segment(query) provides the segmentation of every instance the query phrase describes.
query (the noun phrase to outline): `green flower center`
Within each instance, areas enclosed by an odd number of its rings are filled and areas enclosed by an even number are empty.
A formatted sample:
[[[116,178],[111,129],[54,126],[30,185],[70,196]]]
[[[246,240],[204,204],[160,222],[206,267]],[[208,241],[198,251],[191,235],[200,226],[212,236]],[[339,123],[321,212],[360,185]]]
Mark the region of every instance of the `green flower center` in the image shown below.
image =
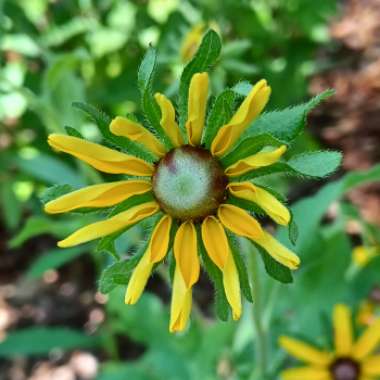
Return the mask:
[[[207,151],[201,148],[186,145],[172,150],[163,157],[159,162],[153,176],[153,191],[158,202],[163,210],[170,215],[181,220],[188,220],[190,219],[201,220],[207,216],[214,213],[220,204],[225,198],[226,187],[228,182],[223,170],[218,161]]]
[[[358,363],[350,358],[339,358],[330,366],[330,371],[334,380],[359,380],[361,371],[359,363]]]

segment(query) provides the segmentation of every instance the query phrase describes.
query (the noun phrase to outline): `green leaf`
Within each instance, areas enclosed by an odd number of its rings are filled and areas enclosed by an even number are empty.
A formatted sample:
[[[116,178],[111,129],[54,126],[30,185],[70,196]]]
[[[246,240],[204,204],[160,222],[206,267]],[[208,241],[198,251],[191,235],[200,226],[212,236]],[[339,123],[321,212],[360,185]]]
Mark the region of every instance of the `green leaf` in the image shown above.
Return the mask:
[[[130,139],[112,134],[109,129],[109,126],[112,120],[107,114],[99,110],[95,107],[89,104],[81,102],[73,102],[72,106],[82,111],[88,115],[95,123],[98,127],[105,140],[111,144],[111,147],[114,147],[144,160],[151,163],[155,161],[155,156],[141,145],[137,143],[130,140]]]
[[[278,147],[278,146],[282,145],[282,142],[267,133],[251,137],[246,138],[239,143],[231,152],[221,159],[221,162],[224,167],[227,167],[233,164],[239,160],[245,158],[258,152],[265,147],[268,146]]]
[[[180,128],[185,136],[185,124],[187,119],[188,101],[188,93],[191,79],[194,74],[198,72],[203,72],[209,70],[210,67],[216,63],[221,51],[221,42],[217,33],[210,29],[204,36],[200,46],[193,58],[185,67],[181,76],[179,91],[179,114]]]
[[[73,191],[74,190],[72,186],[68,184],[64,184],[62,185],[54,185],[48,188],[44,191],[40,197],[41,203],[45,204],[59,197],[69,193]]]
[[[270,276],[276,280],[285,284],[293,283],[293,278],[290,269],[282,265],[273,259],[267,252],[257,245],[255,243],[255,246],[259,252],[262,258],[266,271]]]
[[[121,285],[125,286],[128,285],[131,276],[134,269],[138,263],[145,251],[148,244],[149,243],[145,243],[141,249],[132,257],[122,261],[114,263],[104,270],[100,278],[99,285],[99,289],[101,293],[106,294],[110,292],[118,286]]]
[[[248,136],[251,135],[257,135],[267,133],[286,144],[290,143],[292,141],[301,133],[305,126],[307,121],[306,118],[308,113],[322,102],[334,94],[334,90],[327,90],[305,103],[292,107],[287,108],[283,110],[265,113],[258,117],[254,122],[247,130],[244,135]]]
[[[22,213],[22,206],[21,202],[17,197],[15,193],[13,188],[14,182],[12,178],[6,178],[4,181],[0,182],[0,203],[2,211],[3,219],[9,229],[15,229],[19,224],[21,219]]]
[[[203,138],[203,143],[209,148],[220,127],[227,123],[231,118],[233,114],[233,109],[235,97],[235,93],[229,89],[225,89],[222,93],[218,95],[210,111],[204,131]]]
[[[223,282],[223,277],[221,272],[219,268],[212,262],[207,253],[203,245],[202,239],[199,239],[199,251],[206,271],[210,278],[213,283],[215,291],[215,301],[216,313],[219,319],[223,321],[227,321],[229,316],[229,305],[225,293]]]
[[[238,271],[241,289],[244,296],[249,302],[253,302],[251,285],[250,284],[246,264],[241,254],[238,242],[234,235],[228,232],[228,237],[231,249],[235,262]]]
[[[315,152],[309,152],[294,156],[288,162],[278,162],[272,165],[253,170],[248,173],[238,177],[238,181],[250,180],[259,177],[269,175],[276,173],[281,173],[295,176],[313,178],[323,178],[333,173],[341,165],[342,156],[340,152],[332,151],[317,151]]]
[[[30,327],[11,332],[7,336],[7,337],[0,345],[0,357],[5,357],[10,358],[17,355],[32,356],[44,355],[55,349],[58,349],[66,351],[71,350],[76,350],[80,348],[89,348],[97,346],[99,342],[98,338],[85,335],[79,331],[64,327],[54,327],[49,328],[43,327]]]
[[[160,125],[161,115],[160,107],[154,99],[152,87],[156,69],[157,57],[156,49],[149,47],[142,61],[138,71],[138,85],[140,90],[142,107],[144,113],[150,124],[159,136],[167,149],[174,148],[170,140]]]
[[[26,222],[19,232],[8,242],[9,248],[15,248],[19,247],[26,241],[36,236],[43,234],[49,234],[56,237],[61,238],[69,234],[74,230],[78,229],[83,222],[83,220],[61,220],[53,219],[41,216],[31,216]]]
[[[81,133],[76,129],[72,127],[68,126],[63,127],[65,128],[66,133],[70,136],[76,137],[78,138],[82,138],[83,140],[83,137]]]
[[[73,248],[65,249],[53,249],[43,253],[35,260],[29,268],[26,273],[26,277],[32,279],[36,279],[42,277],[45,272],[52,269],[56,269],[61,267],[67,263],[75,259],[84,253],[90,251],[88,246],[84,245],[82,246]]]

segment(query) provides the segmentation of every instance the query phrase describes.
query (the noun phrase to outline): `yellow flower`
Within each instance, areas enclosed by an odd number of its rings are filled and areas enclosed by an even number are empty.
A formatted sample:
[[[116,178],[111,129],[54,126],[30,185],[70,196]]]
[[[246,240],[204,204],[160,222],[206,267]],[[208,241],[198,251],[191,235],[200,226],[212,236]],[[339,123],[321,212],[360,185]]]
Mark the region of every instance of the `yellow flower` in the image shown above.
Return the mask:
[[[357,267],[362,268],[366,266],[370,261],[379,256],[380,256],[380,250],[378,246],[359,246],[355,247],[352,253],[353,257],[353,261],[354,263]]]
[[[361,334],[359,338],[355,340],[352,324],[351,311],[346,305],[336,305],[333,313],[334,335],[334,350],[330,352],[317,349],[310,345],[299,340],[284,336],[279,339],[279,344],[290,354],[301,361],[307,363],[306,366],[296,368],[288,369],[282,372],[281,376],[282,380],[376,380],[380,375],[380,355],[375,354],[380,342],[380,318],[374,324]]]
[[[248,181],[240,182],[238,176],[247,172],[270,165],[278,161],[286,150],[286,146],[273,147],[241,159],[224,168],[220,159],[233,148],[239,137],[260,113],[268,101],[270,88],[264,79],[257,83],[229,121],[218,130],[209,150],[205,149],[202,139],[204,131],[209,79],[206,72],[193,75],[189,88],[187,120],[182,132],[177,124],[175,110],[170,100],[160,93],[155,94],[155,99],[161,111],[160,125],[172,147],[168,148],[159,138],[139,123],[122,117],[114,118],[108,127],[111,133],[141,145],[158,159],[153,163],[149,163],[140,158],[72,136],[53,134],[49,136],[48,143],[56,150],[70,154],[105,173],[136,176],[142,178],[124,179],[87,187],[62,196],[46,204],[44,209],[49,213],[62,213],[84,208],[97,208],[114,206],[132,197],[145,194],[149,200],[120,211],[107,219],[85,226],[58,243],[59,247],[70,247],[115,233],[121,232],[144,219],[157,214],[158,220],[154,227],[145,252],[136,266],[130,279],[125,298],[127,304],[135,304],[141,295],[155,265],[164,260],[168,252],[173,249],[175,261],[171,310],[170,331],[181,331],[187,326],[192,302],[192,289],[198,280],[200,271],[199,244],[203,246],[210,259],[221,272],[226,298],[231,308],[233,319],[241,318],[242,306],[238,270],[229,242],[227,231],[249,239],[261,247],[279,263],[293,270],[298,268],[300,261],[296,255],[272,237],[249,212],[228,202],[231,196],[247,203],[254,203],[276,222],[282,225],[289,225],[290,214],[287,208],[268,191]],[[172,243],[171,234],[175,235]]]

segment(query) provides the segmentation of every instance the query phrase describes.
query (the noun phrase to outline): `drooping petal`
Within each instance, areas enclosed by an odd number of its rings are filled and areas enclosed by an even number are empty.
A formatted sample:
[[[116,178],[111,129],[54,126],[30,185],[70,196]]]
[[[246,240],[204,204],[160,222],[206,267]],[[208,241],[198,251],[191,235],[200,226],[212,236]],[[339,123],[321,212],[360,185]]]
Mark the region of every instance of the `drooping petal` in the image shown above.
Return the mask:
[[[232,316],[234,320],[240,319],[242,312],[241,292],[240,287],[240,282],[238,273],[234,259],[231,251],[228,256],[226,264],[223,270],[223,284],[225,291],[227,299],[231,307],[232,311]]]
[[[185,329],[187,325],[189,318],[191,310],[192,300],[192,287],[187,286],[179,268],[178,264],[177,264],[174,275],[171,306],[170,323],[169,332],[179,332]]]
[[[71,192],[49,202],[45,206],[45,211],[51,214],[67,212],[81,208],[105,207],[109,207],[119,203],[131,197],[132,196],[145,193],[151,190],[152,186],[149,181],[139,180],[130,180],[128,181],[121,181],[99,184],[91,186]]]
[[[328,366],[333,356],[329,353],[321,351],[299,340],[284,336],[279,338],[279,343],[281,347],[294,357],[304,362],[312,364],[318,366]]]
[[[282,372],[280,376],[282,380],[332,380],[330,373],[327,369],[323,368],[315,367],[304,367],[302,368],[296,368],[288,369]]]
[[[225,231],[220,222],[213,216],[209,216],[202,222],[202,239],[208,255],[211,259],[219,268],[222,272],[223,278],[223,283],[227,299],[231,307],[234,321],[240,318],[242,309],[241,300],[239,275],[235,263],[233,256],[230,249]]]
[[[149,150],[159,157],[162,157],[166,152],[164,145],[149,131],[140,124],[126,118],[118,116],[111,121],[110,127],[110,131],[115,135],[125,137],[132,141],[138,142],[143,145]]]
[[[232,177],[241,175],[258,168],[268,166],[273,164],[278,161],[285,152],[286,152],[287,148],[284,144],[278,148],[274,150],[265,152],[260,152],[253,155],[240,160],[235,163],[227,168],[225,172],[228,176]]]
[[[297,270],[300,264],[300,260],[298,256],[283,245],[270,234],[263,230],[263,234],[257,238],[252,239],[259,245],[276,261],[292,270]]]
[[[202,231],[202,239],[205,247],[207,251],[208,255],[214,263],[218,266],[220,270],[223,270],[227,262],[230,248],[228,242],[224,229],[220,222],[213,216],[208,216],[210,217],[205,218],[202,224],[201,233]]]
[[[289,210],[269,192],[249,182],[231,182],[227,187],[230,192],[233,196],[247,200],[255,203],[261,207],[273,220],[279,224],[284,225],[288,225],[290,221],[291,216]]]
[[[171,141],[174,147],[178,147],[184,144],[178,125],[175,118],[175,110],[170,100],[160,93],[156,93],[155,98],[161,110],[161,117],[160,124],[164,131]]]
[[[379,319],[369,327],[362,335],[356,343],[353,348],[353,355],[357,360],[361,360],[372,353],[379,346],[380,340],[380,319]]]
[[[135,304],[140,297],[145,287],[151,273],[154,264],[162,260],[166,255],[168,250],[170,237],[170,231],[172,224],[172,218],[168,215],[164,215],[154,228],[148,247],[133,272],[128,285],[125,297],[125,304]]]
[[[146,162],[138,158],[103,146],[83,139],[71,136],[56,134],[51,134],[48,138],[48,142],[51,147],[55,149],[69,154],[87,163],[102,172],[114,174],[124,174],[142,176],[151,176],[153,173],[153,166]]]
[[[112,217],[106,220],[93,223],[82,228],[76,231],[65,239],[57,243],[59,247],[64,248],[77,245],[99,238],[103,237],[123,229],[136,223],[141,220],[154,214],[159,211],[159,206],[156,202],[152,201],[135,206]]]
[[[240,236],[246,237],[251,239],[255,239],[263,235],[263,230],[257,220],[250,215],[244,210],[236,206],[229,204],[221,204],[218,209],[217,215],[219,219],[225,227]]]
[[[333,316],[334,334],[335,346],[336,352],[338,356],[347,356],[351,354],[353,342],[352,321],[351,310],[347,306],[339,304],[335,306]]]
[[[125,304],[133,305],[138,301],[142,294],[145,288],[147,282],[151,274],[152,269],[154,264],[149,260],[149,251],[146,251],[135,268],[130,278],[125,296]]]
[[[190,221],[186,221],[179,227],[174,240],[174,255],[181,274],[186,286],[189,288],[198,281],[200,270],[200,266],[197,248],[197,236],[194,224]]]
[[[374,377],[380,376],[380,355],[377,355],[366,358],[362,364],[362,368],[365,375],[368,376],[376,376]]]
[[[267,103],[271,92],[270,88],[265,80],[261,80],[253,87],[251,91],[242,103],[237,111],[231,119],[229,123],[220,128],[211,146],[211,151],[213,155],[220,157],[224,155],[232,146],[244,131],[261,112]]]
[[[190,145],[195,146],[200,144],[205,121],[209,81],[207,72],[193,74],[189,87],[188,108],[188,118],[186,124],[186,129]]]

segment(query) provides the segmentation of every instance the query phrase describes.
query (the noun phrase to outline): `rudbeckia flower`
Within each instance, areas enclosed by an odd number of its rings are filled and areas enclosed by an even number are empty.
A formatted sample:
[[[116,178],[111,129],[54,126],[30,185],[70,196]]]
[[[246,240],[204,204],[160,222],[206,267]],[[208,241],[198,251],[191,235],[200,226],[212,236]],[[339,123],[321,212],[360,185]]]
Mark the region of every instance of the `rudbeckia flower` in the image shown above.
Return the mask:
[[[335,347],[333,351],[323,351],[299,340],[284,336],[280,338],[279,343],[288,353],[306,364],[306,366],[286,370],[282,372],[281,377],[284,380],[371,380],[378,379],[380,375],[380,355],[375,354],[380,342],[380,318],[363,332],[359,338],[355,340],[352,324],[350,309],[344,305],[337,305],[334,310],[333,316],[334,332],[334,343]]]
[[[262,111],[268,101],[271,90],[266,81],[262,79],[254,86],[229,120],[217,132],[208,150],[203,143],[209,91],[209,76],[205,71],[192,75],[188,92],[188,112],[184,130],[179,129],[173,104],[165,95],[158,93],[153,96],[161,112],[160,125],[171,145],[171,149],[153,133],[138,122],[124,117],[115,117],[109,125],[109,133],[140,144],[156,158],[152,163],[138,157],[73,136],[53,134],[48,137],[48,143],[54,150],[69,154],[83,161],[101,172],[126,176],[116,181],[90,186],[64,195],[47,203],[45,207],[46,212],[57,214],[85,208],[103,208],[117,205],[136,195],[151,194],[150,200],[121,211],[104,220],[85,226],[58,243],[58,247],[71,247],[119,232],[153,215],[158,214],[158,220],[153,229],[145,252],[137,264],[131,276],[125,298],[127,304],[135,304],[141,295],[154,267],[165,259],[169,251],[173,250],[175,261],[171,310],[170,331],[179,331],[184,329],[188,322],[192,301],[192,288],[197,283],[200,272],[199,245],[203,247],[209,258],[221,272],[225,294],[235,320],[241,317],[242,309],[240,281],[236,262],[232,253],[228,235],[232,233],[250,239],[279,263],[293,270],[298,268],[300,261],[297,256],[268,233],[250,212],[228,201],[231,196],[244,201],[247,205],[256,205],[278,224],[287,226],[291,218],[290,212],[272,193],[250,181],[239,180],[239,176],[277,163],[286,151],[286,146],[271,146],[224,166],[221,160],[234,146],[241,135]]]
[[[365,246],[361,245],[354,248],[352,254],[353,262],[355,266],[359,268],[363,268],[367,265],[374,259],[379,256],[380,256],[380,250],[378,246]]]

